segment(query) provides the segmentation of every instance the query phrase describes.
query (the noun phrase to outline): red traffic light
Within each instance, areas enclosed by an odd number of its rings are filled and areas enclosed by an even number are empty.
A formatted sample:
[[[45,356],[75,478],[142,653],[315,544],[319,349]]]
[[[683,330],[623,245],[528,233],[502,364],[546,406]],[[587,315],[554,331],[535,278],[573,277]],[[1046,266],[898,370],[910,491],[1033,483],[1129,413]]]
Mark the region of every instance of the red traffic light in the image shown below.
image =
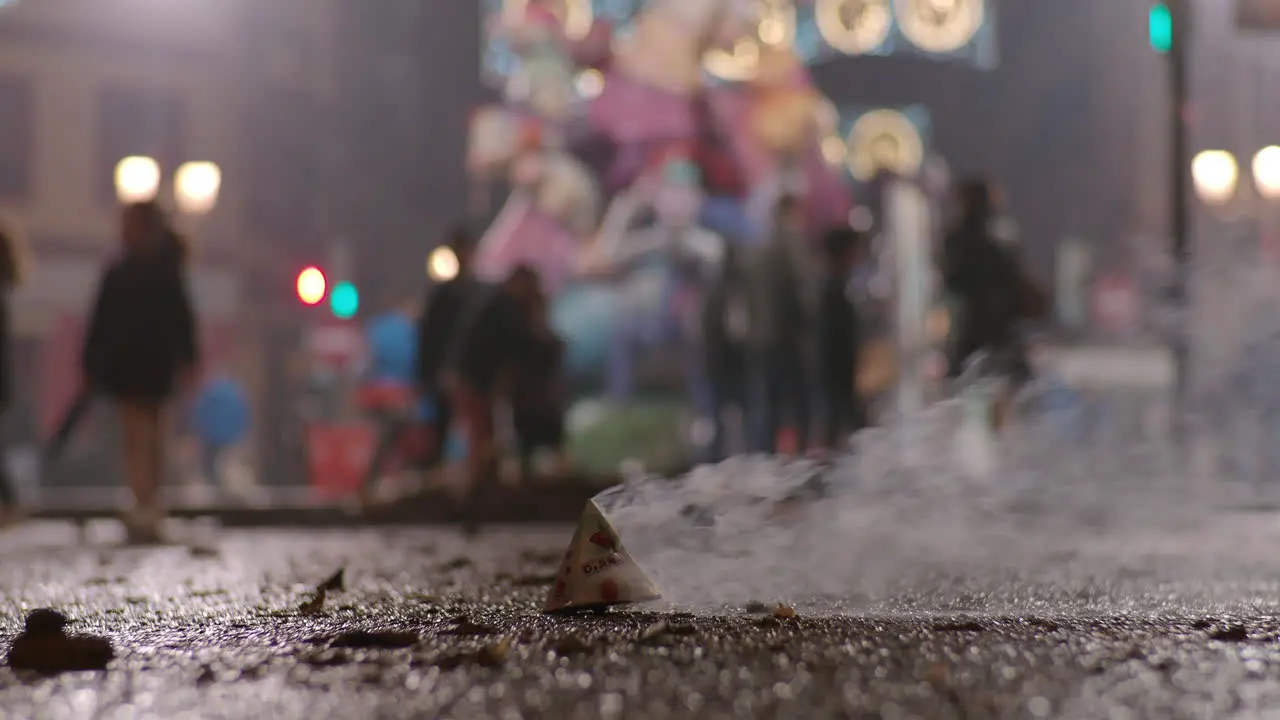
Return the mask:
[[[327,280],[324,274],[319,268],[312,266],[306,268],[300,272],[297,278],[296,287],[298,298],[307,305],[317,305],[324,299],[327,289]]]

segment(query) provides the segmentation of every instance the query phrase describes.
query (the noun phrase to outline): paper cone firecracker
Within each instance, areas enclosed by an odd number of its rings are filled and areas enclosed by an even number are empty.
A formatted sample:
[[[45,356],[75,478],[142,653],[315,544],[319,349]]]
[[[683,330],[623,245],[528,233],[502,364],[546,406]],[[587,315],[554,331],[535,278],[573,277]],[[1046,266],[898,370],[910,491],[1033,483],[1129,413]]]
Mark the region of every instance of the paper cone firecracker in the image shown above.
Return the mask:
[[[648,578],[622,546],[617,534],[595,503],[589,501],[564,557],[561,567],[543,608],[544,612],[607,607],[607,606],[655,600],[661,596]]]

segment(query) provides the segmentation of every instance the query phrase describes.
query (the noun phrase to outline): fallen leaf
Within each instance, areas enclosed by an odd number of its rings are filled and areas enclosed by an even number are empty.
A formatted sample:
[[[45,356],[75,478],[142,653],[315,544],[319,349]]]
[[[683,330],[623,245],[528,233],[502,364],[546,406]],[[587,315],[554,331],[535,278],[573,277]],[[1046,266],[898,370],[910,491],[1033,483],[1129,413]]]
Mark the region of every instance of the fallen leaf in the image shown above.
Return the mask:
[[[341,592],[345,591],[345,568],[341,568],[317,586],[317,591],[324,592]]]
[[[313,615],[321,613],[326,599],[326,591],[320,588],[311,599],[299,606],[298,612],[304,615]]]
[[[474,565],[473,561],[467,558],[462,557],[458,557],[449,561],[442,566],[442,569],[446,571],[453,571],[471,567]]]
[[[1249,639],[1247,627],[1240,625],[1233,625],[1218,630],[1210,634],[1210,639],[1215,641],[1228,642],[1244,642]]]
[[[793,620],[798,618],[798,614],[793,607],[783,604],[778,604],[773,611],[773,617],[779,620]]]
[[[194,558],[215,558],[220,556],[220,552],[216,547],[204,546],[189,546],[188,549],[190,555]]]
[[[639,637],[639,642],[643,643],[652,642],[668,632],[669,626],[665,621],[658,621],[642,631]]]
[[[767,604],[759,601],[749,601],[744,607],[744,612],[752,614],[763,614],[769,612],[769,608]]]

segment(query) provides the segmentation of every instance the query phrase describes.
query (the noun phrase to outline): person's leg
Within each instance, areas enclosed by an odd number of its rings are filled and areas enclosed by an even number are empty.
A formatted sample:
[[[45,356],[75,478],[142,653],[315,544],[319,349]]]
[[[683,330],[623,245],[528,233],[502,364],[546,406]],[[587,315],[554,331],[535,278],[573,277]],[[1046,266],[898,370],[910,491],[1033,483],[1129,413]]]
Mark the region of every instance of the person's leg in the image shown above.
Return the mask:
[[[513,424],[516,437],[516,442],[518,457],[520,483],[525,484],[531,483],[535,470],[533,462],[538,449],[537,432],[534,421],[523,413],[518,413],[513,416]]]
[[[767,420],[764,451],[771,453],[778,452],[778,436],[786,426],[789,409],[789,378],[786,377],[785,352],[776,346],[767,351],[764,356],[766,394],[764,402],[764,410]]]
[[[429,465],[433,467],[444,462],[450,436],[453,430],[455,416],[453,398],[442,392],[437,393],[435,426],[436,438],[436,450],[433,456],[433,460]]]
[[[810,380],[811,376],[803,350],[799,347],[789,348],[786,364],[786,374],[790,409],[795,437],[797,453],[802,456],[809,448],[811,431],[812,413],[810,398],[811,393]]]
[[[123,459],[125,480],[133,497],[133,506],[126,523],[131,541],[152,541],[158,536],[159,512],[159,498],[158,477],[162,458],[157,435],[158,409],[145,402],[126,400],[118,404],[120,424],[124,448]]]
[[[634,357],[638,349],[636,323],[635,318],[624,318],[619,319],[612,329],[609,340],[606,373],[607,394],[611,401],[621,402],[630,398],[634,388]]]
[[[407,419],[402,416],[379,412],[375,417],[376,425],[378,429],[378,441],[359,490],[360,502],[367,507],[374,499],[378,482],[389,460],[393,455],[403,436],[404,430],[407,426]]]
[[[200,472],[205,483],[216,490],[220,491],[224,488],[220,475],[220,460],[222,453],[222,448],[203,441],[200,446]]]
[[[7,434],[0,428],[0,525],[4,525],[14,520],[17,511],[18,499],[10,471],[8,459],[8,441]]]
[[[146,502],[142,505],[143,515],[149,525],[157,529],[164,517],[163,490],[170,466],[169,446],[165,421],[166,415],[164,406],[157,402],[146,405],[145,410],[148,468]]]
[[[467,422],[467,508],[464,519],[464,531],[470,536],[479,531],[479,507],[485,492],[497,477],[493,398],[491,394],[475,392],[472,388],[466,388],[461,395]]]

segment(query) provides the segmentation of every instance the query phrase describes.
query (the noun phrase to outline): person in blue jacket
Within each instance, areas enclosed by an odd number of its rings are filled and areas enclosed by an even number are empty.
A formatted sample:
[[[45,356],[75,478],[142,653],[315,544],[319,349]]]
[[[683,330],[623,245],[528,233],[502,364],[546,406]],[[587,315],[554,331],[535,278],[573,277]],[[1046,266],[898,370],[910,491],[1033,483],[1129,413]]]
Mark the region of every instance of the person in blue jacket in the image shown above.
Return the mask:
[[[200,442],[201,448],[201,469],[205,479],[218,488],[223,485],[219,470],[221,459],[229,449],[243,442],[248,434],[250,423],[250,410],[246,392],[241,383],[228,375],[218,374],[205,381],[198,392],[192,409],[191,426]]]

